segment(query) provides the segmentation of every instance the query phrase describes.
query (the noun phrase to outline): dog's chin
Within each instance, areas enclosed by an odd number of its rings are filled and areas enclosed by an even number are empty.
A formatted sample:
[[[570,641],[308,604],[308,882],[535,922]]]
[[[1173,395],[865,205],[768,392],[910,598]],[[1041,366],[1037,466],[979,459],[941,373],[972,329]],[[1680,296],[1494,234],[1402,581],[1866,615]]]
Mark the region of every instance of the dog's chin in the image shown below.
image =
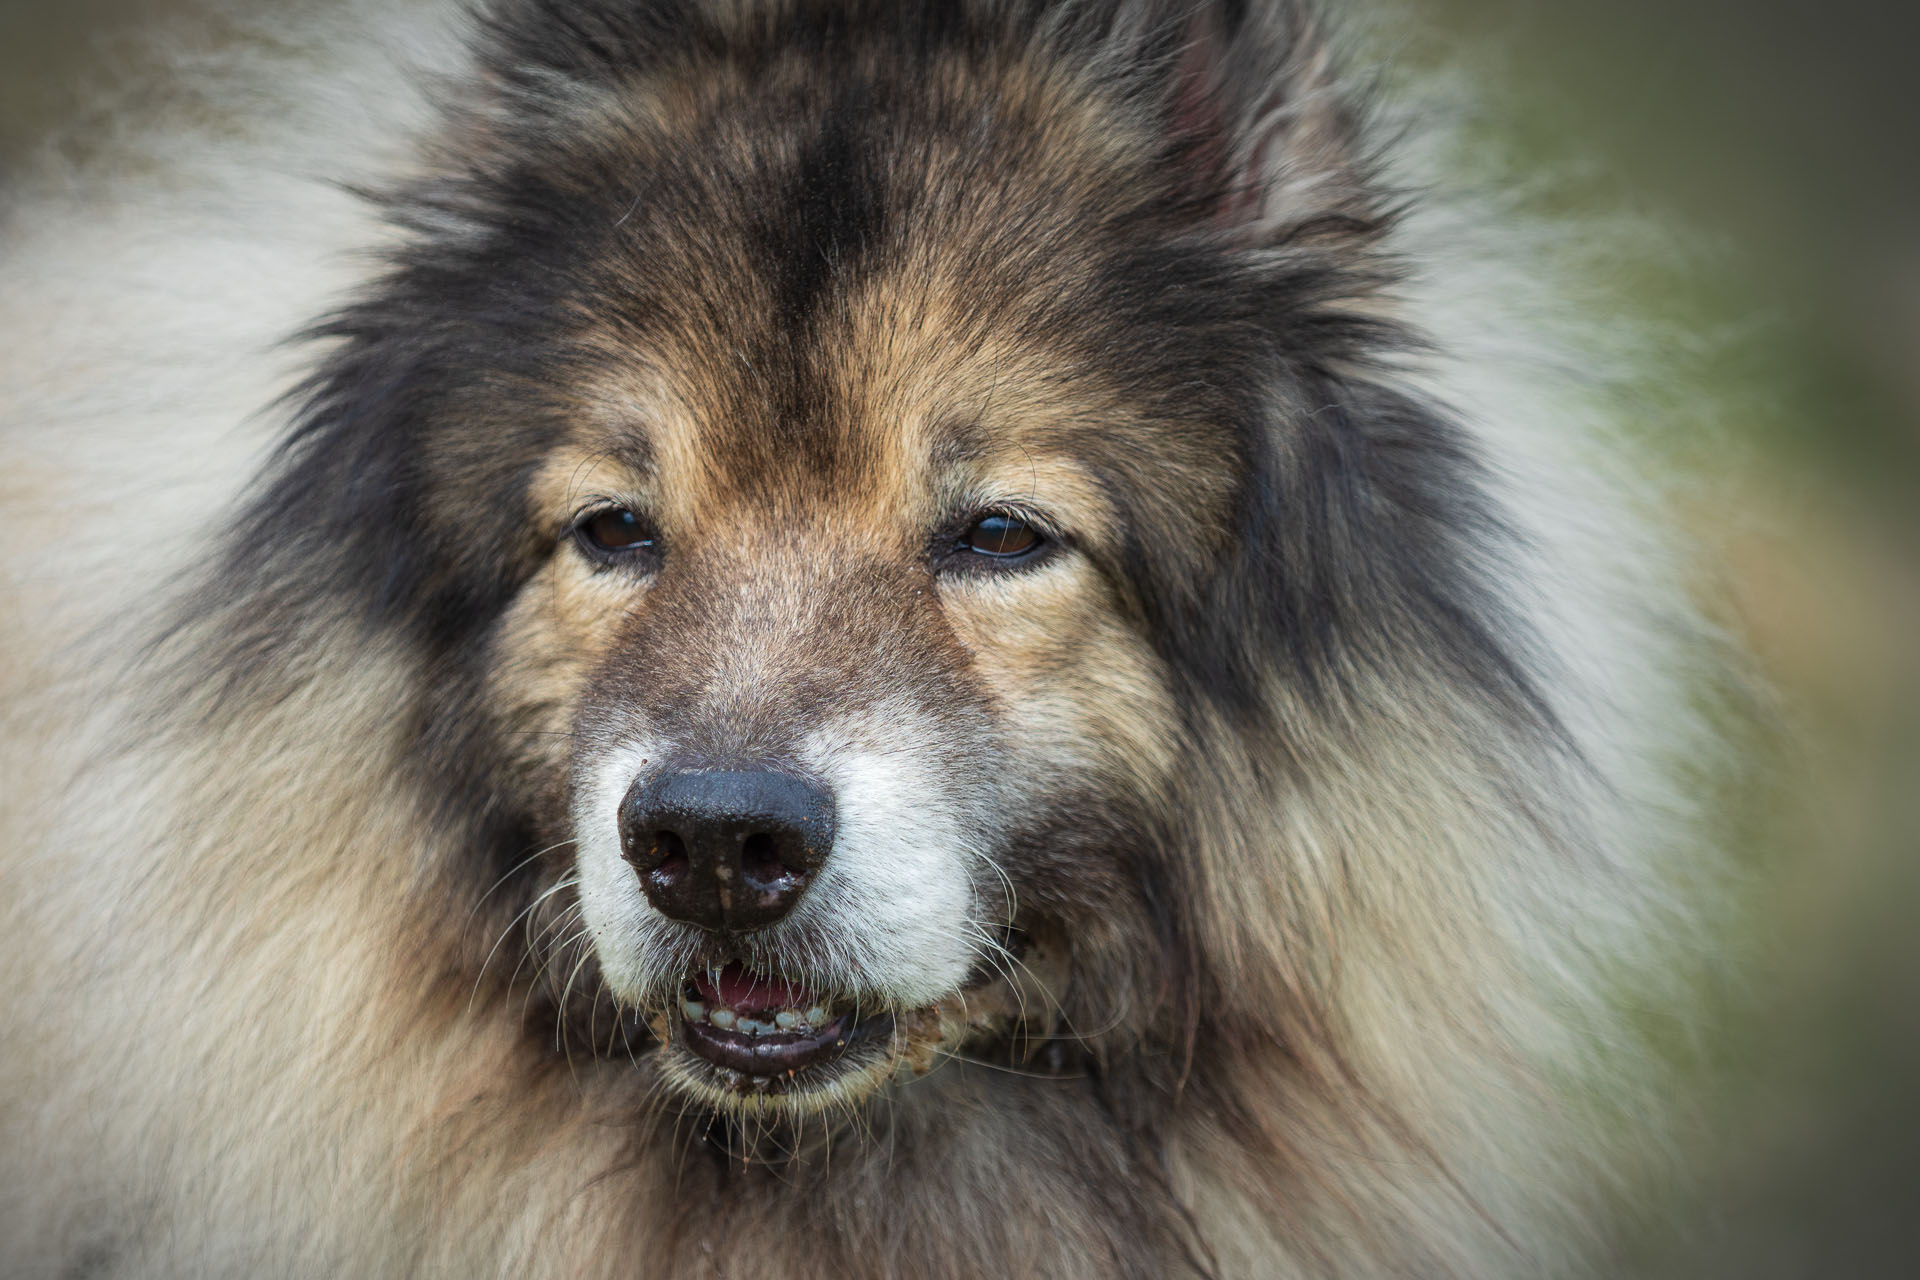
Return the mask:
[[[967,1040],[993,1032],[1006,1014],[995,980],[967,986],[924,1006],[901,1010],[878,996],[829,994],[800,980],[756,977],[737,964],[689,974],[675,1006],[653,1016],[653,1027],[664,1044],[656,1059],[667,1087],[693,1102],[719,1112],[744,1116],[801,1116],[857,1106],[900,1076],[923,1075]]]

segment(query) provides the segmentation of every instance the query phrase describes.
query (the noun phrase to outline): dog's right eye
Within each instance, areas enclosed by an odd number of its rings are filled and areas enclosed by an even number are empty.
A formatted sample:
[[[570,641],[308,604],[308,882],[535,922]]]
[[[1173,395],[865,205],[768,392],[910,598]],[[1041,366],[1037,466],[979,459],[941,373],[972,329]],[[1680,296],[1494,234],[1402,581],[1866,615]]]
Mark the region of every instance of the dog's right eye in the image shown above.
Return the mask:
[[[658,540],[652,526],[629,508],[604,508],[585,515],[576,522],[575,531],[577,539],[590,554],[602,560],[627,559],[656,553]]]

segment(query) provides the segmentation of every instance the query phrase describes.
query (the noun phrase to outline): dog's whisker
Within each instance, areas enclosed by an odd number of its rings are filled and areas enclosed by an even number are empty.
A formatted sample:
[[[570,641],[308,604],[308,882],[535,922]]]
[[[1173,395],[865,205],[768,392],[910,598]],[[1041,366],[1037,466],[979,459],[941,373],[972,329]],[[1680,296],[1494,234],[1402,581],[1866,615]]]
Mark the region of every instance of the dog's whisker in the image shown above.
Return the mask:
[[[572,845],[576,843],[575,838],[567,838],[534,851],[515,863],[513,867],[499,877],[476,901],[467,916],[465,924],[470,925],[473,918],[493,893],[510,880],[521,870],[544,855]]]
[[[503,928],[476,972],[469,998],[468,1006],[470,1013],[486,973],[498,951],[517,926],[532,915],[543,903],[556,894],[573,887],[575,882],[571,876],[562,879],[537,896]],[[510,986],[518,974],[519,964],[508,980]],[[529,941],[537,946],[537,939]]]

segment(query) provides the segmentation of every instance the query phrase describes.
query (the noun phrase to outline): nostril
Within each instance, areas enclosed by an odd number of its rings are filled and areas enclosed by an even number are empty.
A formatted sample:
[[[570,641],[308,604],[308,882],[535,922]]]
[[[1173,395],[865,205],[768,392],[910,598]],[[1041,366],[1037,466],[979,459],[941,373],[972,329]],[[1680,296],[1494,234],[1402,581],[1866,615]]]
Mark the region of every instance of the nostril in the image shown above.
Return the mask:
[[[781,858],[777,840],[770,833],[756,832],[747,836],[742,844],[741,861],[743,878],[753,885],[774,885],[791,879],[798,873]]]
[[[671,864],[687,865],[688,857],[684,841],[676,831],[664,829],[649,832],[629,830],[623,837],[623,856],[639,873],[650,874],[669,869]]]
[[[684,873],[689,861],[684,842],[678,834],[668,829],[654,832],[646,856],[646,868],[658,875],[671,877]]]

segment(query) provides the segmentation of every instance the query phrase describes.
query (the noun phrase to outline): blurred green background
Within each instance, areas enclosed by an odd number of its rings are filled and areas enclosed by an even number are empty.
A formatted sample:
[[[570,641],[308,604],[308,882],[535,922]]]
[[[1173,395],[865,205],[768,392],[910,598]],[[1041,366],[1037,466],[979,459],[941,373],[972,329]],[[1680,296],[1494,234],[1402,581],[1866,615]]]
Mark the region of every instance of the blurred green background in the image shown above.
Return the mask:
[[[1709,553],[1703,592],[1718,617],[1755,652],[1775,702],[1730,823],[1747,873],[1719,1019],[1702,1038],[1706,1133],[1679,1139],[1697,1151],[1706,1189],[1675,1221],[1622,1240],[1616,1274],[1652,1277],[1920,1277],[1920,742],[1920,71],[1920,5],[1908,0],[1611,0],[1424,0],[1409,54],[1464,45],[1479,62],[1491,125],[1510,148],[1559,177],[1536,202],[1580,214],[1628,211],[1673,230],[1680,249],[1621,264],[1623,296],[1672,341],[1666,444],[1694,476],[1680,516]]]
[[[1621,262],[1614,290],[1670,342],[1653,426],[1689,475],[1679,517],[1706,550],[1701,590],[1717,617],[1756,654],[1771,693],[1751,776],[1729,815],[1747,872],[1737,889],[1741,916],[1696,1068],[1708,1112],[1698,1134],[1675,1135],[1696,1157],[1704,1185],[1677,1215],[1623,1232],[1614,1269],[1619,1276],[1796,1278],[1920,1276],[1920,793],[1920,89],[1920,3],[1885,0],[1417,0],[1389,36],[1407,62],[1467,59],[1483,103],[1485,136],[1529,171],[1551,176],[1527,200],[1545,213],[1634,217],[1672,242]],[[151,29],[197,0],[0,0],[0,182],[49,125],[72,118],[148,40]]]

